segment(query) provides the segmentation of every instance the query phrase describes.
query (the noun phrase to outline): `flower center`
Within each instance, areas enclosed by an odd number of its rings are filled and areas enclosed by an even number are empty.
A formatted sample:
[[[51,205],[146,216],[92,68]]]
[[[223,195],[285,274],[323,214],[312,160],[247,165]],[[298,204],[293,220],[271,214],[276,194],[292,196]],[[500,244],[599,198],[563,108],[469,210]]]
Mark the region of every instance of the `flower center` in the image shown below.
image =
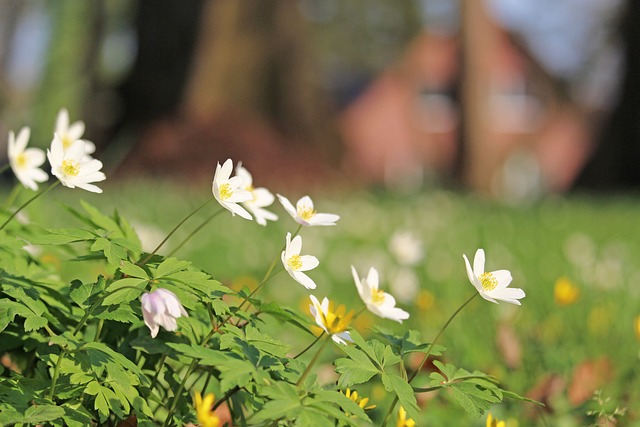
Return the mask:
[[[292,255],[287,261],[288,266],[292,269],[294,270],[298,270],[302,267],[302,263],[300,255]]]
[[[480,275],[479,279],[484,290],[486,291],[490,291],[494,290],[497,286],[498,285],[498,281],[496,277],[491,273],[490,272],[486,272],[481,275]]]
[[[78,162],[74,160],[64,160],[62,163],[61,168],[64,174],[70,176],[76,176],[78,175],[80,170],[80,166]]]
[[[327,330],[330,334],[334,334],[339,333],[345,331],[348,327],[350,323],[353,316],[353,311],[345,315],[346,309],[344,305],[339,306],[337,310],[333,311],[332,303],[327,312],[322,315]]]
[[[298,216],[304,220],[306,221],[312,218],[316,213],[316,211],[311,208],[307,207],[301,207],[303,208],[298,208]]]
[[[220,187],[219,192],[221,200],[225,200],[229,198],[233,195],[233,191],[230,185],[231,184],[226,183],[221,186]]]
[[[63,147],[65,150],[69,148],[73,143],[74,141],[66,135],[61,138]]]
[[[385,293],[382,291],[378,289],[372,289],[371,292],[371,299],[374,304],[378,305],[384,302],[385,298]]]
[[[24,153],[21,153],[16,157],[15,162],[18,167],[23,168],[27,166],[27,161],[26,157]]]

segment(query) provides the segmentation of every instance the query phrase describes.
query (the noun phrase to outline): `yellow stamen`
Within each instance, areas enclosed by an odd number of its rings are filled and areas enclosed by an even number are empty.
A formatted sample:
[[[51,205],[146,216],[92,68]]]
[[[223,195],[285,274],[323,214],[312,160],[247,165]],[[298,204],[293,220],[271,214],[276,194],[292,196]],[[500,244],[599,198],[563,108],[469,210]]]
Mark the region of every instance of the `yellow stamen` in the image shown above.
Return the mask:
[[[302,267],[302,263],[300,255],[293,255],[287,260],[287,264],[290,268],[294,270],[298,270]]]
[[[374,304],[378,305],[383,303],[385,299],[385,293],[382,291],[378,289],[372,289],[371,292],[371,299]]]
[[[318,211],[311,209],[313,208],[306,207],[302,207],[297,209],[298,216],[304,220],[307,221],[313,217],[317,212]]]
[[[67,136],[66,135],[61,138],[61,139],[63,147],[65,150],[69,148],[73,143],[74,141]]]
[[[334,334],[346,331],[350,324],[353,316],[355,312],[351,311],[346,314],[346,308],[344,305],[340,305],[336,310],[333,310],[333,303],[329,302],[329,307],[326,314],[321,313],[323,322],[326,327],[329,334]]]
[[[74,160],[64,160],[62,163],[61,168],[64,174],[70,176],[76,176],[78,175],[80,170],[80,166],[78,162]]]
[[[220,197],[223,201],[229,198],[233,195],[233,191],[230,185],[231,184],[226,183],[221,186],[220,185],[219,191]]]
[[[24,153],[22,153],[18,155],[15,160],[16,165],[21,168],[25,167],[27,164],[27,159]]]
[[[481,283],[481,284],[485,291],[490,291],[494,290],[497,286],[498,285],[498,281],[496,277],[491,273],[490,272],[486,272],[479,276],[479,279]]]

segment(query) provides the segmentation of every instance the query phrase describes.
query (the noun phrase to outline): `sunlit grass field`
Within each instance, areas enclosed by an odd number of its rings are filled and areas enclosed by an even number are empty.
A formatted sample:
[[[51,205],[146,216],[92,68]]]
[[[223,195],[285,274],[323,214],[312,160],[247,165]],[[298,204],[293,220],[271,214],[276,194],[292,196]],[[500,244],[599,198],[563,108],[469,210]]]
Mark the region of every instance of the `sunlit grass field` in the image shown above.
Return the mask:
[[[472,258],[477,248],[485,248],[488,270],[509,269],[514,279],[511,286],[524,289],[527,294],[520,307],[504,303],[496,305],[477,297],[452,323],[439,343],[447,348],[442,360],[470,370],[478,369],[497,377],[507,389],[545,402],[546,408],[509,400],[491,410],[501,419],[509,419],[508,426],[585,426],[596,422],[588,411],[601,409],[592,398],[594,390],[601,390],[603,398],[611,398],[605,409],[628,408],[618,425],[640,426],[640,332],[633,328],[640,312],[640,230],[636,225],[640,216],[639,197],[555,197],[526,206],[508,206],[474,197],[438,190],[426,190],[418,194],[353,191],[312,194],[317,210],[341,215],[337,227],[302,228],[303,253],[318,256],[321,266],[308,273],[319,286],[312,293],[319,298],[326,296],[358,312],[362,307],[351,274],[352,264],[362,276],[372,266],[380,271],[382,288],[396,296],[398,305],[411,313],[411,318],[402,325],[363,313],[354,324],[363,335],[378,329],[418,329],[425,341],[430,341],[453,312],[476,291],[468,281],[462,255]],[[96,195],[58,188],[28,208],[29,220],[48,226],[79,225],[63,205],[78,207],[78,196],[108,213],[116,209],[136,228],[147,250],[152,250],[177,223],[211,195],[209,185],[187,189],[165,183],[106,184],[104,194]],[[281,217],[266,228],[223,212],[173,255],[190,261],[232,288],[254,287],[283,248],[287,231],[294,232],[298,226],[277,203],[271,209]],[[420,396],[424,417],[417,425],[455,425],[484,425],[484,421],[471,418],[444,392]],[[278,273],[261,292],[263,297],[308,313],[308,292],[285,273]],[[214,202],[187,222],[160,252],[168,254],[219,206]],[[358,391],[379,407],[373,410],[372,419],[381,420],[389,404],[382,386]],[[266,324],[284,340],[292,340],[294,352],[303,349],[313,338],[270,323]],[[73,263],[58,258],[70,280],[78,275],[94,275],[101,270],[79,272]],[[400,232],[418,242],[419,253],[407,241],[394,249],[391,242]],[[559,281],[569,289],[564,295],[553,295]],[[397,253],[403,250],[418,259],[413,263]],[[318,375],[334,382],[330,368]],[[334,360],[341,353],[336,347],[326,360]],[[281,192],[293,201],[304,195]]]

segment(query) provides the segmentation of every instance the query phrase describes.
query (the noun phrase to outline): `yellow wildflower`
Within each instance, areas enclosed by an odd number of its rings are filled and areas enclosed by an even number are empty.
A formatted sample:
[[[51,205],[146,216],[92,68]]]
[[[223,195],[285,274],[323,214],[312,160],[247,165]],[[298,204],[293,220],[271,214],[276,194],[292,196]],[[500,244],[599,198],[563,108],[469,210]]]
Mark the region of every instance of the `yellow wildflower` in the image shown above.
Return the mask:
[[[407,415],[405,409],[401,406],[399,409],[396,423],[396,427],[415,427],[416,425],[415,421],[411,418],[407,418]]]
[[[499,421],[498,419],[494,419],[491,413],[489,413],[487,417],[486,423],[486,427],[505,427],[506,425],[505,421]]]
[[[354,402],[365,411],[373,409],[377,406],[375,405],[371,405],[367,406],[368,401],[369,403],[369,398],[364,397],[360,397],[357,392],[358,391],[351,391],[348,387],[347,389],[344,393],[346,396],[348,398]],[[347,413],[348,417],[351,414]]]
[[[562,306],[565,305],[569,305],[575,303],[579,296],[580,291],[576,284],[566,277],[562,276],[556,280],[554,287],[554,299],[557,304]]]
[[[211,393],[205,395],[204,400],[200,393],[196,391],[194,397],[194,405],[196,410],[196,414],[199,422],[202,427],[219,427],[220,423],[219,418],[212,409],[215,399],[215,395]]]

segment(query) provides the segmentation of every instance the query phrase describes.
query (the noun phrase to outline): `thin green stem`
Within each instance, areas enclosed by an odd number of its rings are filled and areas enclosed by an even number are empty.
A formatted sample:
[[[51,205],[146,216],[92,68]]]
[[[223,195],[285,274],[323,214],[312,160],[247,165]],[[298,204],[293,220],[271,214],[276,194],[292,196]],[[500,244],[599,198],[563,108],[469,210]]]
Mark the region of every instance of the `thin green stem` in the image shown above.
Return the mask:
[[[295,386],[300,386],[304,381],[311,371],[312,367],[314,366],[323,350],[326,346],[331,340],[331,336],[328,335],[312,359],[309,363],[297,382]]]
[[[311,343],[304,349],[296,355],[292,358],[294,359],[296,359],[298,358],[308,351],[310,349],[323,337],[325,333],[324,331],[319,335],[318,335],[312,343]]]
[[[165,361],[167,357],[167,353],[163,353],[158,363],[158,367],[156,373],[155,373],[151,383],[150,390],[153,390],[155,387],[159,377],[162,371]]]
[[[23,187],[20,183],[17,183],[11,191],[7,198],[4,202],[3,207],[8,208],[11,206],[21,191]]]
[[[59,355],[54,368],[54,372],[52,376],[52,380],[51,385],[48,396],[49,399],[52,400],[54,395],[57,382],[59,376],[59,372],[62,359],[66,356],[66,349],[62,349],[61,353]]]
[[[8,163],[1,167],[0,168],[0,174],[1,174],[5,172],[11,168],[11,164],[9,163]]]
[[[218,215],[225,210],[221,208],[206,219],[197,227],[179,244],[170,252],[168,256],[171,257],[195,235],[210,222]]]
[[[474,294],[461,305],[449,318],[437,334],[430,344],[428,349],[418,367],[408,379],[408,383],[411,383],[412,381],[421,370],[423,366],[426,362],[432,351],[437,341],[449,325],[453,320],[473,299],[479,295],[476,291]],[[381,426],[387,425],[387,423],[398,401],[397,394],[393,400],[391,405],[388,410],[382,423]]]
[[[198,362],[198,359],[194,358],[188,368],[181,382],[177,391],[174,395],[173,399],[163,426],[166,427],[170,425],[172,417],[177,405],[177,403],[184,388],[187,380],[195,368]]]
[[[0,226],[0,230],[4,229],[7,224],[22,210],[25,208],[39,197],[43,195],[58,185],[61,182],[58,180],[51,184],[46,188],[39,192],[29,199],[14,211],[6,221]]]
[[[150,253],[143,259],[136,264],[139,266],[146,264],[164,245],[175,232],[189,219],[208,204],[215,199],[210,197],[207,201],[198,207],[184,218],[173,228],[159,245]]]

